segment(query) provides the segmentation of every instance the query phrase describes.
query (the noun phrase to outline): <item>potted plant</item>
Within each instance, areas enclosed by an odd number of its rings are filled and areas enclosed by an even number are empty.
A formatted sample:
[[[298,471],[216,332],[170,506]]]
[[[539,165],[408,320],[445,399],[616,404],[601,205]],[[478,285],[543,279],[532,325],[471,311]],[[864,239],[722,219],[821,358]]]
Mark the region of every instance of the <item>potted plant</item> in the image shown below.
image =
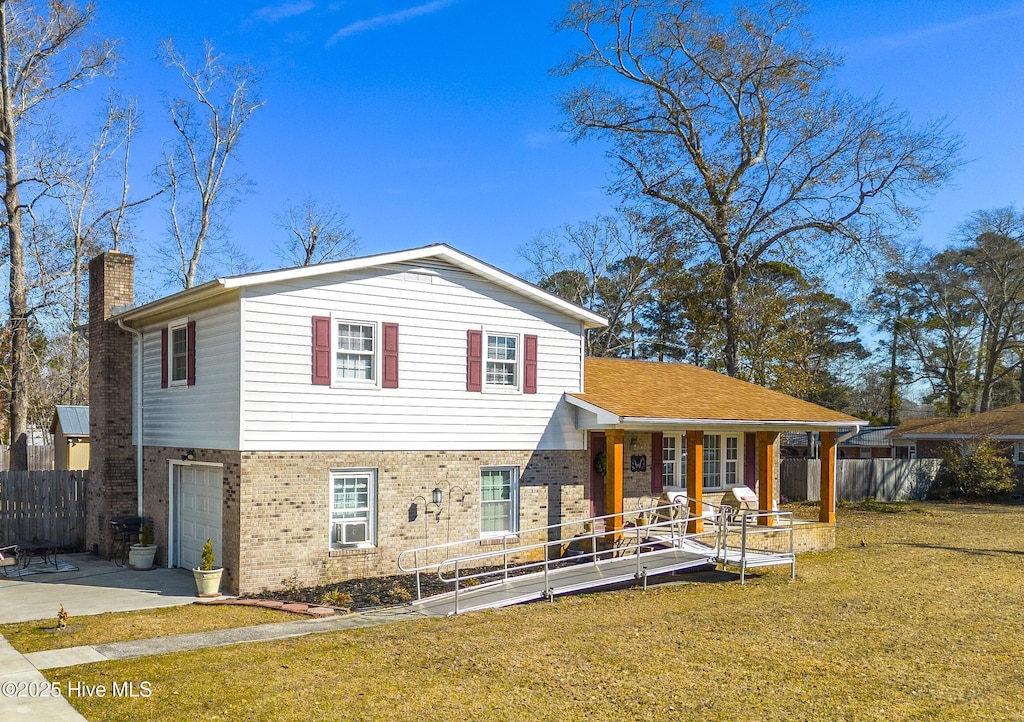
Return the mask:
[[[139,543],[130,546],[128,559],[129,565],[132,569],[139,570],[149,570],[153,568],[154,564],[154,559],[157,549],[157,545],[153,543],[151,526],[148,523],[143,525],[140,535]]]
[[[219,588],[223,568],[214,568],[215,560],[212,539],[207,539],[202,551],[200,567],[193,569],[193,572],[197,587],[197,596],[202,597],[219,597]]]

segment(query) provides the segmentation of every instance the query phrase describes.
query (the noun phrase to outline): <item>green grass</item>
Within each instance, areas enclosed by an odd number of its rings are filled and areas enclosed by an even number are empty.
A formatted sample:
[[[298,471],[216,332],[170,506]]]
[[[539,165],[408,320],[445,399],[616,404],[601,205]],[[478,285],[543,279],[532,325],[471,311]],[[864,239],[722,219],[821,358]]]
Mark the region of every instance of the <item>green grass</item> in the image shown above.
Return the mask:
[[[65,630],[57,629],[57,618],[0,625],[0,633],[20,652],[25,653],[87,645],[160,637],[185,633],[209,631],[284,621],[292,621],[304,618],[287,612],[263,608],[228,605],[213,605],[191,604],[182,606],[127,612],[71,617]]]
[[[1024,507],[916,504],[907,507],[930,512],[892,514],[846,509],[839,511],[836,550],[801,555],[795,582],[782,570],[761,573],[744,587],[734,583],[680,584],[587,595],[457,617],[76,667],[45,672],[51,681],[102,684],[149,681],[153,694],[147,698],[70,698],[89,720],[449,720],[729,719],[764,720],[1021,719],[1024,714],[1024,618],[1019,609],[1024,582]]]

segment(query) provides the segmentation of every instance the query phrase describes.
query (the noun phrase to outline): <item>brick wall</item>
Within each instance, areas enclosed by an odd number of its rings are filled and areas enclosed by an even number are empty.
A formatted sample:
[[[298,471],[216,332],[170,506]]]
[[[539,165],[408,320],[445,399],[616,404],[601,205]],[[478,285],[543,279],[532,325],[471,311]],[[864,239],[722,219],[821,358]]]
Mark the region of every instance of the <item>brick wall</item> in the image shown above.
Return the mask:
[[[237,591],[244,593],[283,586],[283,580],[292,580],[304,586],[325,584],[350,578],[401,573],[397,565],[398,554],[409,548],[479,537],[480,467],[505,464],[520,467],[519,517],[520,529],[544,526],[585,515],[589,506],[583,495],[588,478],[587,451],[476,451],[466,452],[242,452],[239,495],[239,558]],[[329,469],[370,468],[377,469],[377,546],[372,549],[329,550]],[[445,491],[441,513],[423,509],[435,485]],[[205,459],[205,452],[197,451],[197,457]]]
[[[137,497],[135,447],[132,442],[132,335],[121,330],[109,321],[112,308],[133,303],[133,256],[110,251],[99,255],[90,262],[89,334],[90,434],[90,475],[89,508],[86,529],[86,548],[96,548],[103,554],[109,553],[111,544],[110,517],[122,515],[134,515],[137,511]]]

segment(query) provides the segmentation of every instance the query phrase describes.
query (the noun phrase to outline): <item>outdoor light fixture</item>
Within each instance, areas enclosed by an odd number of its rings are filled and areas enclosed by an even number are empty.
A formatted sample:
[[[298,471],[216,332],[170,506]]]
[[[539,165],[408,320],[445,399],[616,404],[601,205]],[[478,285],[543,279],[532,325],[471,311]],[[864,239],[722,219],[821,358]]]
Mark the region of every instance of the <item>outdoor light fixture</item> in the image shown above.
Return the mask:
[[[442,503],[442,491],[439,487],[435,487],[432,492],[432,496],[431,498],[433,503],[439,505]]]
[[[195,460],[195,452],[192,448],[186,452],[188,453],[182,455],[181,458],[182,461],[191,461]]]

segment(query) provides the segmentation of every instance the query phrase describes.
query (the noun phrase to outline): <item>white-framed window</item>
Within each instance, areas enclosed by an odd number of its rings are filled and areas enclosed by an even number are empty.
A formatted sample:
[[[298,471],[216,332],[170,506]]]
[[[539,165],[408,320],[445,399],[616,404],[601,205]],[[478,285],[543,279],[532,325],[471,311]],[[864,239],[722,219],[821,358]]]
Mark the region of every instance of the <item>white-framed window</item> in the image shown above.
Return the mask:
[[[492,332],[485,332],[486,341],[484,377],[484,387],[492,389],[517,389],[519,385],[521,353],[519,336],[515,334]]]
[[[686,433],[674,435],[665,433],[662,439],[662,480],[663,486],[686,486],[686,462],[687,456]]]
[[[703,488],[720,488],[722,484],[722,436],[718,434],[705,434],[703,442]]]
[[[329,540],[331,549],[340,549],[356,547],[373,547],[376,543],[376,469],[339,469],[330,471],[330,523]]]
[[[378,358],[377,324],[372,322],[359,322],[335,318],[334,323],[334,372],[333,379],[335,383],[377,383],[379,363]]]
[[[168,325],[168,347],[167,351],[168,381],[170,386],[182,386],[187,385],[188,377],[188,318],[175,321]]]
[[[727,487],[737,485],[739,476],[738,469],[738,463],[739,439],[735,436],[725,436],[725,457],[724,461],[725,483]]]
[[[1024,441],[1019,441],[1014,443],[1014,460],[1016,465],[1024,465]]]
[[[514,466],[490,466],[481,468],[480,477],[481,498],[480,511],[480,520],[481,536],[499,535],[517,532],[518,525],[518,494],[519,468]]]

